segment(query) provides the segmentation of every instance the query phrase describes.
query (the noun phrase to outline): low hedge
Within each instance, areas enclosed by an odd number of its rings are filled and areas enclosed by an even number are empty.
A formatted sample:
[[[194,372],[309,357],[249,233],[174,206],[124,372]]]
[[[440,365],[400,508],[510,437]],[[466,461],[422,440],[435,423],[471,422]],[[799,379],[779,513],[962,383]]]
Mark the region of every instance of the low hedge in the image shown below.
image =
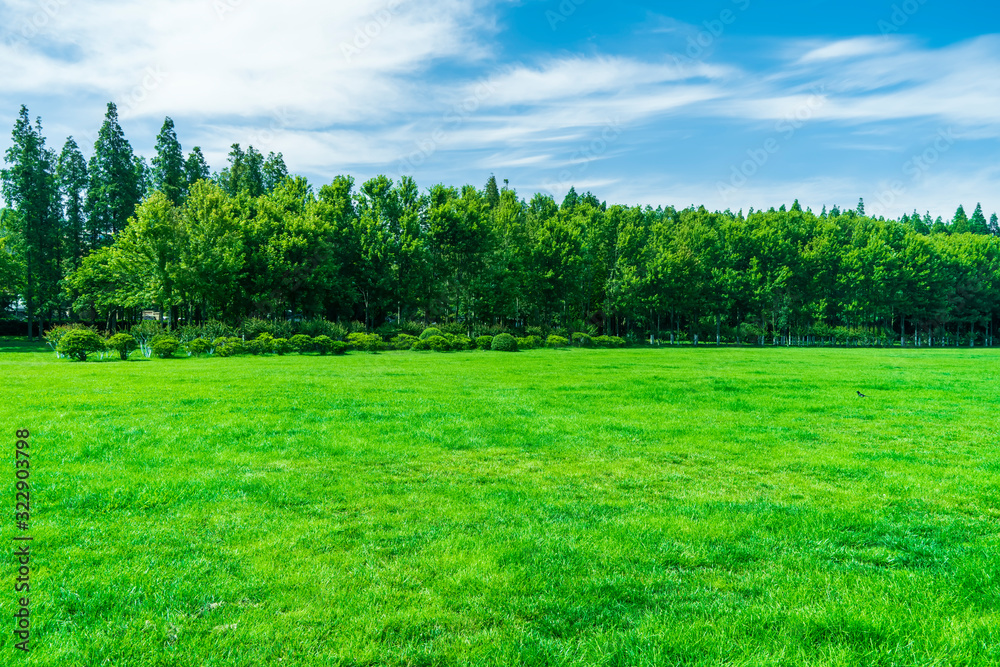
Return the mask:
[[[491,350],[494,337],[490,335],[483,335],[476,338],[476,345],[478,349],[485,350]]]
[[[546,343],[547,347],[554,348],[565,347],[569,345],[569,341],[565,338],[560,336],[555,335],[551,335],[547,338]]]

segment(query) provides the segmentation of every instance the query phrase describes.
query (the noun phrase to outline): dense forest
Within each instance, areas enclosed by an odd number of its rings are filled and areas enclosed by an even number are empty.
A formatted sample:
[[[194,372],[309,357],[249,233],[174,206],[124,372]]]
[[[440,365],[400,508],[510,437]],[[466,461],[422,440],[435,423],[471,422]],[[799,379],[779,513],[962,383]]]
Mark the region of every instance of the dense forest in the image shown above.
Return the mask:
[[[634,340],[741,342],[776,344],[846,343],[924,345],[991,344],[1000,311],[1000,231],[995,213],[988,220],[978,205],[970,217],[961,206],[950,221],[915,212],[898,220],[866,217],[862,201],[852,210],[804,211],[796,201],[777,210],[711,212],[703,208],[609,206],[592,195],[571,190],[561,203],[542,193],[527,199],[491,177],[484,187],[436,185],[423,192],[411,178],[376,177],[359,185],[346,175],[316,189],[303,178],[289,175],[281,156],[233,145],[226,167],[213,174],[198,147],[185,154],[168,117],[158,137],[155,156],[148,163],[132,151],[111,103],[89,161],[71,137],[59,153],[47,147],[40,120],[33,122],[22,106],[1,178],[7,208],[0,211],[0,305],[9,316],[23,312],[28,322],[84,321],[111,331],[139,321],[146,310],[163,313],[169,327],[215,320],[236,324],[250,317],[275,320],[328,319],[388,334],[408,323],[461,325],[470,335],[505,330],[619,335]]]

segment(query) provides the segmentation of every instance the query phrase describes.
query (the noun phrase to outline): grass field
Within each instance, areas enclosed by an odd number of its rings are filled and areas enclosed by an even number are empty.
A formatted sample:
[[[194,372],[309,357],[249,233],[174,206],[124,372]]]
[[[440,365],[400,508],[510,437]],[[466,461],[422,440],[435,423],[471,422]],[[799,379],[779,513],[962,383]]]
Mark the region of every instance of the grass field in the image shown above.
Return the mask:
[[[5,440],[3,552],[13,553],[14,429],[31,428],[33,497],[32,654],[27,659],[13,649],[14,557],[2,560],[0,663],[67,666],[434,665],[1000,665],[1000,400],[997,353],[985,350],[812,350],[780,349],[544,350],[513,354],[475,352],[71,363],[32,346],[0,343],[1,422]]]

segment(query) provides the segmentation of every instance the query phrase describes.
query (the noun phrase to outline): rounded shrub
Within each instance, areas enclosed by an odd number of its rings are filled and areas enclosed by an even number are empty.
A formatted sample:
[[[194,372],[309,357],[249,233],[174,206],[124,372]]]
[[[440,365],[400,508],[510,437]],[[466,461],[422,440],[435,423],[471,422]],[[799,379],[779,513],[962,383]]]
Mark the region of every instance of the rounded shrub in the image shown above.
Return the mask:
[[[105,340],[93,330],[87,329],[76,329],[66,332],[60,339],[57,348],[58,353],[74,359],[85,362],[88,354],[99,352],[105,349]]]
[[[272,342],[272,349],[274,353],[280,356],[287,354],[293,350],[289,340],[285,338],[275,338]]]
[[[157,356],[164,359],[171,358],[180,349],[180,343],[177,339],[170,336],[162,335],[153,339],[151,346],[153,353]]]
[[[407,334],[398,334],[391,339],[390,344],[390,348],[397,350],[407,350],[412,349],[413,345],[420,339],[416,336]]]
[[[572,342],[574,346],[581,347],[593,347],[593,342],[592,337],[586,333],[576,332],[572,334]]]
[[[290,339],[289,344],[292,350],[293,350],[299,354],[303,354],[313,347],[313,338],[304,334],[297,334]]]
[[[626,341],[622,338],[615,336],[600,336],[593,339],[593,343],[597,346],[604,348],[618,348],[625,347]]]
[[[242,338],[234,337],[221,337],[212,342],[216,353],[222,357],[228,357],[240,355],[246,353],[246,345]]]
[[[491,348],[493,351],[512,352],[518,352],[518,347],[517,340],[510,334],[503,333],[494,337],[491,343]]]
[[[138,348],[138,344],[134,337],[128,334],[120,333],[113,336],[107,340],[107,348],[118,353],[122,361],[127,360],[131,352]]]
[[[337,355],[342,355],[346,353],[349,347],[346,342],[334,340],[324,334],[313,339],[314,344],[322,355],[332,354]]]
[[[454,335],[450,342],[453,350],[470,350],[475,349],[476,343],[470,338],[464,334]]]
[[[569,345],[569,341],[565,338],[560,336],[555,335],[551,335],[547,338],[546,343],[547,347],[554,348],[565,347]]]
[[[188,353],[196,357],[199,357],[207,352],[212,348],[209,342],[203,338],[197,338],[187,343],[185,347]]]
[[[384,348],[384,343],[381,337],[375,334],[370,334],[358,332],[349,335],[347,339],[347,343],[351,349],[372,353],[376,353]]]
[[[478,349],[485,350],[491,350],[494,337],[489,335],[484,335],[476,338],[476,345]]]
[[[431,337],[436,336],[442,337],[443,333],[440,329],[436,328],[427,328],[420,334],[419,339],[422,340],[426,340]]]
[[[432,336],[424,341],[429,347],[432,350],[436,352],[449,352],[453,350],[452,342],[443,336]]]

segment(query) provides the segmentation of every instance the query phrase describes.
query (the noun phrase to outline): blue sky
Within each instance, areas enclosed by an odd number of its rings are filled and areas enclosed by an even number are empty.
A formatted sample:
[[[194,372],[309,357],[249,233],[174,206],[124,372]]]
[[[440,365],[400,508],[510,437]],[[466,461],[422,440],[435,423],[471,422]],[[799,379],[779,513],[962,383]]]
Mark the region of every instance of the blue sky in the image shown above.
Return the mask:
[[[320,185],[345,172],[362,181],[377,174],[412,175],[423,188],[439,182],[482,185],[492,172],[526,196],[542,191],[561,199],[571,184],[613,203],[687,206],[702,203],[713,209],[766,208],[799,199],[805,207],[854,206],[862,196],[869,212],[894,217],[915,209],[949,217],[959,204],[1000,212],[1000,7],[962,0],[826,1],[713,0],[706,2],[599,2],[595,0],[528,0],[486,3],[475,0],[369,0],[340,1],[188,0],[133,2],[53,0],[7,0],[0,8],[0,115],[11,127],[21,103],[42,118],[50,144],[57,148],[72,134],[89,154],[108,100],[118,102],[127,136],[137,150],[149,157],[164,115],[174,117],[185,150],[200,144],[214,169],[223,167],[230,143],[283,153],[290,168]]]

